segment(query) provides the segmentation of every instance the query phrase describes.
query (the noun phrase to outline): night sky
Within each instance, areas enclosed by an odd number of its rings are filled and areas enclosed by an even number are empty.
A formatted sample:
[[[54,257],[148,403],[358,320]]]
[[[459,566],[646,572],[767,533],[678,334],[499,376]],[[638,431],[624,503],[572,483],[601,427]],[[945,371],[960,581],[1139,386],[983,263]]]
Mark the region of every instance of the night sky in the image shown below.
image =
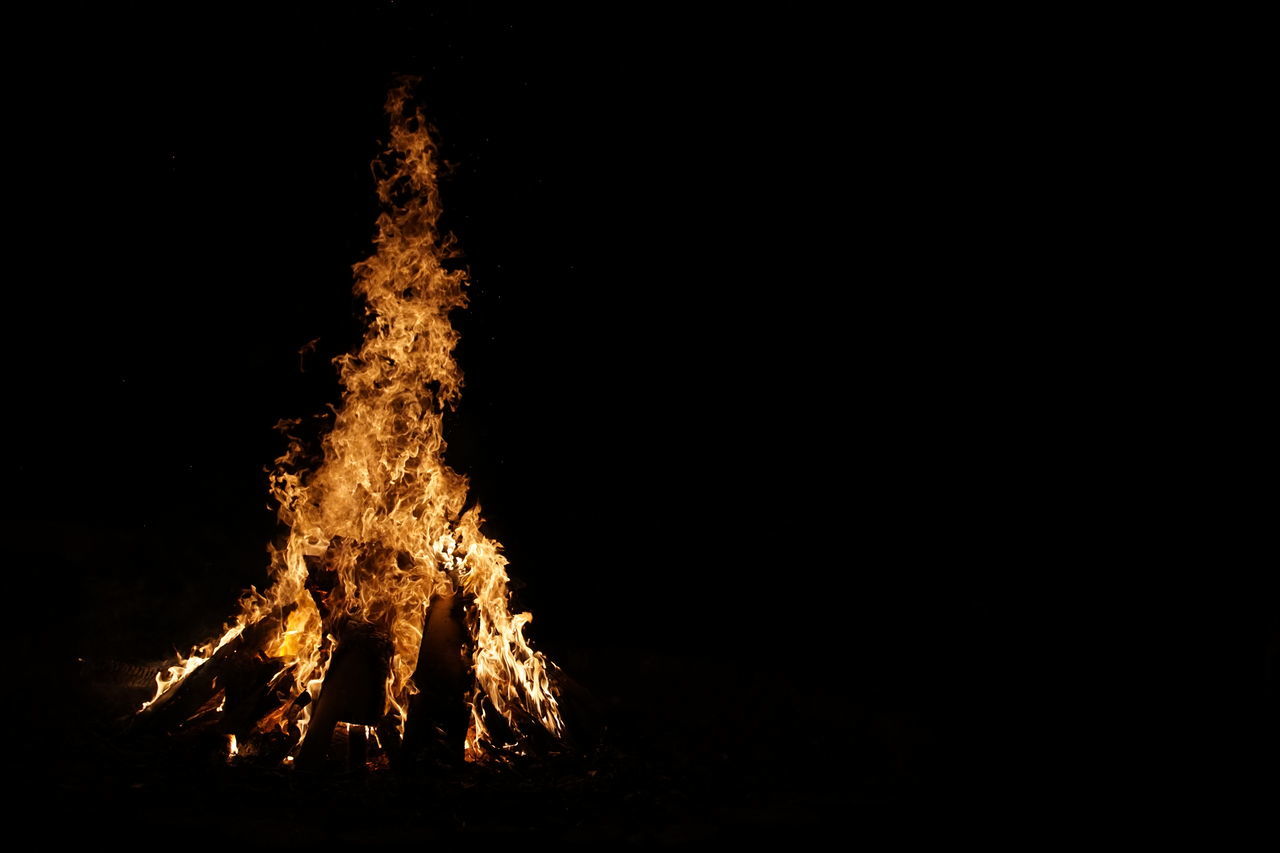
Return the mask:
[[[946,23],[739,18],[697,20],[655,13],[472,15],[407,3],[369,3],[321,13],[308,8],[85,13],[24,32],[42,58],[7,76],[9,224],[7,422],[12,508],[2,526],[24,595],[57,588],[62,602],[24,611],[13,631],[30,667],[82,657],[149,662],[207,637],[247,585],[266,583],[266,545],[276,529],[264,472],[284,447],[275,422],[315,414],[340,398],[331,359],[353,348],[362,333],[350,266],[368,256],[377,211],[369,165],[387,131],[381,104],[396,72],[412,72],[450,172],[442,185],[445,227],[456,235],[472,282],[458,357],[466,378],[461,407],[448,421],[449,463],[470,477],[490,534],[505,545],[519,608],[534,611],[533,639],[555,659],[607,670],[610,655],[664,654],[648,695],[679,703],[681,678],[713,692],[752,677],[765,693],[823,684],[826,733],[859,701],[924,716],[953,769],[987,748],[992,730],[1030,703],[1022,688],[1044,665],[1022,641],[1071,583],[1082,530],[1100,519],[1087,504],[1062,509],[1042,498],[1082,460],[1099,421],[1071,405],[1075,351],[1042,347],[1079,278],[1043,200],[1064,195],[1086,165],[1044,145],[1076,132],[1055,122],[1053,85],[1019,73],[1018,50],[996,57],[949,37]],[[731,704],[692,712],[730,730],[753,711]]]
[[[66,538],[53,556],[82,575],[162,596],[222,596],[224,611],[240,587],[261,582],[272,525],[263,472],[282,447],[274,422],[319,412],[339,395],[329,361],[359,339],[349,266],[367,255],[376,210],[368,164],[386,130],[380,104],[394,71],[415,71],[450,174],[443,187],[447,227],[458,236],[473,283],[459,357],[467,378],[463,404],[451,424],[450,462],[470,476],[495,536],[506,545],[538,634],[566,642],[692,645],[708,642],[777,648],[782,638],[746,627],[783,598],[784,646],[810,654],[892,633],[908,645],[932,643],[936,617],[979,620],[983,583],[956,554],[1000,524],[972,510],[993,477],[983,453],[1033,413],[992,418],[990,401],[1009,393],[987,322],[977,234],[962,223],[1007,189],[983,177],[995,140],[973,141],[993,105],[940,83],[920,89],[910,62],[888,72],[863,59],[858,86],[840,76],[841,58],[821,44],[804,57],[767,39],[758,22],[689,22],[685,28],[621,17],[592,24],[553,16],[471,17],[380,3],[358,12],[237,19],[190,17],[143,38],[114,17],[57,42],[49,64],[10,91],[24,119],[10,178],[20,190],[19,257],[10,285],[19,445],[14,461],[25,550]],[[139,570],[126,554],[150,553]]]
[[[1164,457],[1151,448],[1172,426],[1137,419],[1156,383],[1202,374],[1129,335],[1153,327],[1163,291],[1123,313],[1146,256],[1118,267],[1106,256],[1134,237],[1138,169],[1160,145],[1121,144],[1147,86],[1119,89],[1106,73],[1082,88],[1093,57],[1075,48],[1044,62],[1048,26],[928,16],[703,15],[638,7],[595,13],[459,12],[423,2],[192,5],[50,10],[11,23],[4,79],[6,514],[6,731],[23,733],[5,753],[38,801],[79,803],[131,833],[159,819],[189,824],[177,800],[259,808],[243,776],[211,777],[199,765],[167,791],[174,767],[145,752],[124,770],[113,714],[134,698],[101,698],[113,662],[154,663],[211,635],[249,584],[266,584],[267,546],[276,529],[265,473],[284,446],[275,422],[317,414],[341,398],[331,360],[357,345],[362,331],[350,266],[368,256],[377,211],[369,165],[386,133],[383,99],[397,72],[412,72],[445,161],[443,226],[456,235],[471,282],[458,356],[465,378],[461,407],[447,419],[448,462],[464,474],[511,563],[516,608],[533,611],[532,640],[605,705],[609,722],[595,789],[563,767],[519,793],[548,837],[595,821],[603,839],[699,838],[688,827],[714,812],[728,836],[758,837],[752,815],[767,815],[786,842],[795,826],[850,825],[895,804],[956,805],[961,811],[1040,796],[1030,774],[1093,754],[1084,795],[1131,794],[1136,739],[1159,740],[1150,768],[1192,763],[1173,710],[1204,720],[1230,704],[1231,716],[1203,753],[1250,769],[1205,777],[1252,798],[1275,788],[1276,707],[1274,582],[1240,609],[1207,601],[1201,578],[1234,570],[1235,592],[1254,589],[1259,560],[1189,552],[1190,531],[1143,532],[1144,488],[1185,488],[1182,446]],[[1181,561],[1193,564],[1193,602],[1178,610],[1153,603]],[[489,779],[471,795],[442,781],[439,808],[488,815]],[[1136,617],[1153,611],[1177,625],[1138,629]],[[326,819],[326,803],[294,790],[295,801]],[[1142,715],[1124,703],[1137,692],[1157,701]],[[1174,560],[1152,559],[1154,541],[1179,551]],[[1141,637],[1123,654],[1107,632]],[[1177,648],[1170,638],[1190,625],[1199,637]]]

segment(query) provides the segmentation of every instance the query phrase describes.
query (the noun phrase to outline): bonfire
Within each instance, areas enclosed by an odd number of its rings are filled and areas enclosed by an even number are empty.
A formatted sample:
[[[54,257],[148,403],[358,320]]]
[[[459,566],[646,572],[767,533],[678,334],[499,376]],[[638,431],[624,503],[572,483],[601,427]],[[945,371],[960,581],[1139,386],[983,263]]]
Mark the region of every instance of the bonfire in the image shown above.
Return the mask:
[[[284,535],[270,545],[270,584],[262,591],[252,588],[241,597],[239,611],[222,632],[158,673],[155,696],[138,711],[137,726],[174,733],[213,732],[225,737],[228,755],[304,766],[324,763],[343,739],[351,761],[424,757],[473,761],[522,751],[536,741],[555,742],[564,735],[553,665],[523,635],[532,615],[511,611],[506,560],[499,543],[484,535],[480,507],[468,498],[468,479],[445,464],[444,415],[459,402],[463,379],[453,353],[459,338],[449,313],[466,305],[467,277],[448,263],[458,255],[454,239],[440,230],[439,158],[422,110],[411,103],[414,80],[404,79],[388,94],[389,144],[373,164],[381,208],[372,255],[354,267],[356,292],[365,305],[366,327],[359,349],[336,360],[343,391],[318,449],[297,437],[296,421],[282,424],[291,439],[269,476]]]

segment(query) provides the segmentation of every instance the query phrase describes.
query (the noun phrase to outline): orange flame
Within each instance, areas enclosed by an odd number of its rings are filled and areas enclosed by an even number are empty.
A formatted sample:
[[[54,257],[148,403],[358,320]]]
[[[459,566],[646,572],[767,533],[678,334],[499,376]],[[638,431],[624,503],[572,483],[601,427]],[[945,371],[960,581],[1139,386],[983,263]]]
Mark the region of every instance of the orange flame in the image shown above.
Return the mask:
[[[288,538],[270,549],[272,585],[262,595],[252,591],[243,598],[240,614],[219,639],[196,649],[157,677],[157,700],[248,627],[272,616],[280,625],[264,654],[280,661],[280,673],[290,673],[296,689],[318,697],[335,639],[327,633],[333,613],[377,627],[392,648],[385,688],[385,711],[401,731],[407,716],[427,608],[434,595],[461,594],[467,603],[474,685],[466,750],[473,761],[491,747],[486,706],[503,716],[517,736],[530,718],[557,737],[564,733],[548,661],[530,646],[523,633],[532,615],[510,612],[507,567],[499,543],[483,535],[479,506],[467,507],[468,480],[444,463],[443,413],[457,405],[463,381],[453,353],[459,337],[448,315],[466,304],[466,274],[444,266],[457,253],[451,236],[439,233],[438,159],[421,110],[409,106],[411,79],[391,90],[385,107],[392,120],[389,146],[375,165],[381,212],[373,255],[355,266],[357,292],[365,301],[368,327],[360,349],[336,360],[344,392],[331,428],[322,441],[323,460],[313,471],[303,468],[304,447],[294,438],[269,479]],[[314,566],[335,576],[329,590],[307,585]],[[294,719],[300,735],[306,733],[310,705]],[[287,714],[267,719],[284,728]]]

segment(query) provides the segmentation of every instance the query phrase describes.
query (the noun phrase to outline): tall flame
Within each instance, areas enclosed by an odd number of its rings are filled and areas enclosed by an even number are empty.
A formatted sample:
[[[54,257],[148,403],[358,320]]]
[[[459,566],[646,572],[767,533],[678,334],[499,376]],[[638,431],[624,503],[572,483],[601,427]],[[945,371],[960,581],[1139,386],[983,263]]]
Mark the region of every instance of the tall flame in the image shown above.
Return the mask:
[[[242,599],[241,612],[221,637],[196,650],[158,677],[157,700],[248,627],[272,617],[275,624],[266,652],[298,691],[318,696],[336,639],[330,633],[333,613],[374,626],[389,642],[391,658],[385,688],[385,712],[403,731],[424,628],[424,616],[433,596],[460,595],[466,604],[474,685],[466,750],[473,760],[492,746],[485,708],[499,712],[517,738],[531,719],[557,737],[564,731],[551,679],[552,666],[523,636],[531,614],[510,612],[507,567],[500,545],[483,534],[479,506],[468,506],[468,480],[444,463],[443,415],[458,403],[463,379],[453,353],[459,337],[448,314],[466,305],[466,273],[443,266],[457,252],[452,237],[439,231],[438,158],[422,112],[409,104],[412,80],[404,80],[390,92],[385,106],[391,120],[390,143],[375,164],[380,213],[374,255],[355,266],[356,290],[366,305],[367,329],[359,351],[337,359],[343,392],[317,468],[307,470],[303,443],[295,438],[277,462],[269,482],[288,536],[270,548],[272,585],[262,594],[252,590]],[[303,707],[291,722],[304,734],[311,707]],[[333,582],[318,590],[312,573],[321,565]],[[282,713],[267,720],[283,728],[287,721]]]

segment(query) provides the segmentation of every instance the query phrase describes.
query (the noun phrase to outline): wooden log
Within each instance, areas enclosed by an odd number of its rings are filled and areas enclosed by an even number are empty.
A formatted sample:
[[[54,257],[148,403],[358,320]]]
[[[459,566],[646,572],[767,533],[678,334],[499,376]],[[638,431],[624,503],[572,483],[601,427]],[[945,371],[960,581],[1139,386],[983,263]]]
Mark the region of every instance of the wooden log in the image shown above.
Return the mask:
[[[260,720],[290,701],[296,689],[292,670],[281,672],[285,664],[281,659],[270,658],[260,654],[251,658],[245,665],[236,667],[229,671],[223,681],[225,692],[224,710],[219,729],[223,734],[235,734],[242,742],[248,737]]]
[[[368,739],[365,725],[350,726],[347,733],[347,772],[356,773],[365,770],[368,753]]]
[[[279,618],[273,615],[245,628],[243,632],[220,649],[208,660],[191,673],[177,686],[133,719],[132,730],[139,733],[151,731],[174,731],[179,729],[213,701],[228,679],[234,680],[241,676],[236,670],[257,667],[260,663],[259,654],[281,623]]]
[[[367,623],[354,621],[347,624],[336,647],[297,759],[298,768],[316,768],[327,758],[335,727],[340,722],[375,725],[383,719],[385,702],[385,686],[392,650],[391,644],[377,628]]]
[[[463,597],[451,594],[433,598],[426,615],[419,656],[413,679],[419,691],[410,702],[402,754],[410,762],[423,760],[457,764],[463,760],[465,740],[469,719],[466,697],[470,665],[465,657],[467,637],[462,618]]]

